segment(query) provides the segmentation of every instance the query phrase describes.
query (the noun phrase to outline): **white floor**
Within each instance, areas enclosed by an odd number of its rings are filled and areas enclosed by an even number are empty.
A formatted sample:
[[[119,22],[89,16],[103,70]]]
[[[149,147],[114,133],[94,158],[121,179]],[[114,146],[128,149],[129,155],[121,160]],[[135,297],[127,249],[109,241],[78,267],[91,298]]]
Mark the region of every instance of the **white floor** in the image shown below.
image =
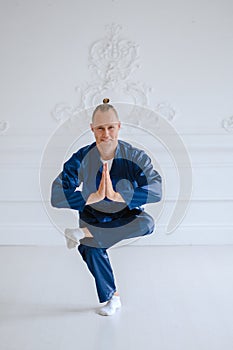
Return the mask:
[[[123,306],[114,316],[106,317],[98,315],[95,311],[99,306],[93,279],[83,262],[80,255],[75,251],[69,251],[64,247],[0,247],[1,286],[0,293],[0,350],[7,350],[73,350],[85,349],[106,350],[133,350],[137,349],[178,350],[233,350],[233,246],[162,246],[148,247],[124,246],[109,251],[121,297]]]

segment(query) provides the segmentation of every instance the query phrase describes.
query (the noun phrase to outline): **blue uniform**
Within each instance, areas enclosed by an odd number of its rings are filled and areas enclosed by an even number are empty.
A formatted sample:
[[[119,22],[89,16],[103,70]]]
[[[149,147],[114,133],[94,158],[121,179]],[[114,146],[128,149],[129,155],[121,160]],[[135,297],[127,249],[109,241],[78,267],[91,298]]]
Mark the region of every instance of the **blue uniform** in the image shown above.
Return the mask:
[[[119,139],[118,143],[110,172],[113,189],[121,195],[126,203],[114,202],[107,198],[97,203],[90,205],[85,205],[89,195],[98,189],[102,174],[103,167],[97,147],[95,142],[78,150],[64,165],[63,170],[53,182],[52,186],[51,205],[60,208],[71,208],[79,211],[79,227],[87,227],[93,236],[93,238],[85,238],[81,240],[78,249],[95,279],[100,302],[102,302],[110,299],[115,290],[114,278],[109,260],[107,254],[106,249],[123,239],[146,235],[152,233],[154,229],[154,220],[150,215],[144,212],[142,205],[160,201],[162,193],[162,184],[161,177],[158,172],[154,170],[150,159],[144,151],[137,148]],[[82,183],[82,190],[75,190],[81,185]]]

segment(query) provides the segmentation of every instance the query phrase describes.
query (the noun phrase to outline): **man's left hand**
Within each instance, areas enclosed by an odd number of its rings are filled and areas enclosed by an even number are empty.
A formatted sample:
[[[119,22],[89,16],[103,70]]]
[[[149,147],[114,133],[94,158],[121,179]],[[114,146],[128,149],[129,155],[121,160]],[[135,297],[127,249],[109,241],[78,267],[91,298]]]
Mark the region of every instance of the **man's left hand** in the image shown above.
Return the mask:
[[[106,178],[106,197],[111,200],[113,201],[120,202],[125,202],[123,198],[120,194],[119,192],[115,192],[113,188],[112,183],[109,172],[108,168],[108,164],[106,163],[105,162],[103,169],[104,172],[105,170]]]

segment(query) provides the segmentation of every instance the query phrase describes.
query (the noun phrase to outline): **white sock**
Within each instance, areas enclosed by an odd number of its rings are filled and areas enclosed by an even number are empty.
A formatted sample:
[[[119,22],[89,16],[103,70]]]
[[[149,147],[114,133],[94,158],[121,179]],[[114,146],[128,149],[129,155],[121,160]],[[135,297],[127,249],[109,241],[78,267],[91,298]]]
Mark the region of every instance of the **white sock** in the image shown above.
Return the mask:
[[[120,296],[113,295],[113,297],[108,301],[106,305],[99,310],[98,311],[99,314],[105,316],[109,316],[114,314],[119,307],[120,309],[121,305]]]
[[[68,249],[71,249],[76,247],[80,239],[84,238],[85,235],[82,229],[78,228],[73,229],[67,228],[65,230],[65,234],[66,244]]]

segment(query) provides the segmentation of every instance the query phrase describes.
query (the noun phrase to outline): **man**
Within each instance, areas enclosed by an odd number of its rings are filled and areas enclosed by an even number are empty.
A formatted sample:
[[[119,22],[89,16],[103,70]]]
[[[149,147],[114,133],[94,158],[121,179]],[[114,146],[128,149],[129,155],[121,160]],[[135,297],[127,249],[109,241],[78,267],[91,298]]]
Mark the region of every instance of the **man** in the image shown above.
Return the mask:
[[[51,201],[52,206],[59,208],[70,208],[79,211],[79,223],[80,229],[67,229],[65,232],[68,248],[74,247],[79,243],[78,250],[94,278],[100,303],[107,302],[107,304],[98,311],[100,315],[112,315],[121,305],[120,297],[115,286],[114,277],[108,255],[106,250],[121,240],[151,234],[154,229],[154,219],[143,210],[142,204],[157,202],[161,200],[162,187],[160,174],[154,170],[150,159],[145,152],[136,148],[125,142],[117,139],[121,124],[116,110],[112,105],[108,104],[109,100],[105,99],[103,104],[97,106],[93,113],[91,126],[96,142],[81,148],[64,164],[63,170],[53,182]],[[82,183],[83,189],[79,190]]]

